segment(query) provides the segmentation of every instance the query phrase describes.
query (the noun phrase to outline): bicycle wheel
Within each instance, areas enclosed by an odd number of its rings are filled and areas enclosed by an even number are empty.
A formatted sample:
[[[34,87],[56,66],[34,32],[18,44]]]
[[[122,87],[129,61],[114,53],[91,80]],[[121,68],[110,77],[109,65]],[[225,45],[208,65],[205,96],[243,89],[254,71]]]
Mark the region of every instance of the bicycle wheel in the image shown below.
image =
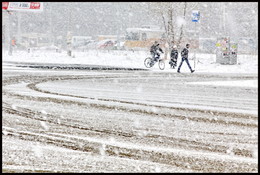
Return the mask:
[[[147,68],[151,68],[153,66],[152,62],[152,58],[149,57],[144,60],[144,64]]]
[[[164,70],[165,66],[165,62],[163,60],[159,60],[159,63],[158,64],[160,69],[163,70]]]

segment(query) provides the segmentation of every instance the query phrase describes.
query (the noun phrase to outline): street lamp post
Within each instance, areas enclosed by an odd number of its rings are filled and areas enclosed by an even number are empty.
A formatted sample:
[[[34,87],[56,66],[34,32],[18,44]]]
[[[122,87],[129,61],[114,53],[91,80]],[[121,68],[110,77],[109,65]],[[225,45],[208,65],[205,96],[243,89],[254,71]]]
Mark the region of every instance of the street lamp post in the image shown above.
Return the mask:
[[[18,18],[17,24],[18,22],[17,26],[18,24],[18,31],[17,34],[18,32],[17,39],[17,43],[21,43],[21,12],[17,12]]]
[[[255,34],[256,42],[254,42],[255,44],[254,43],[255,49],[255,53],[257,56],[258,52],[257,54],[258,49],[259,48],[255,46],[256,44],[257,42],[258,44],[258,14],[255,14],[255,19],[256,25],[255,29],[256,28]]]
[[[50,2],[50,16],[49,14],[50,19],[49,32],[49,41],[50,39],[49,43],[52,44],[54,43],[53,34],[53,27],[52,12],[52,7]]]
[[[11,57],[12,55],[13,50],[11,42],[12,37],[11,34],[12,36],[11,25],[12,21],[11,18],[11,14],[8,14],[8,25],[7,23],[8,28],[8,32],[7,37],[8,35],[7,39],[8,53]]]
[[[198,33],[198,38],[197,37],[197,25],[196,25],[199,21],[200,17],[200,12],[197,10],[193,10],[192,13],[192,22],[195,22],[195,34],[195,38],[198,39],[198,44],[198,48],[195,49],[194,58],[194,68],[195,70],[196,60],[197,60],[196,55],[197,50],[199,47],[199,35]]]
[[[2,18],[3,24],[4,41],[4,47],[7,51],[9,49],[10,33],[10,24],[9,26],[10,22],[10,18],[8,13],[4,11],[3,14]]]
[[[71,24],[72,26],[71,21],[72,12],[72,8],[71,6],[69,16],[69,20],[68,29],[69,27],[67,34],[67,54],[68,56],[72,56],[72,34],[71,29],[72,31],[72,27]]]
[[[225,37],[226,35],[226,13],[225,4],[223,1],[222,5],[223,11],[223,33]]]

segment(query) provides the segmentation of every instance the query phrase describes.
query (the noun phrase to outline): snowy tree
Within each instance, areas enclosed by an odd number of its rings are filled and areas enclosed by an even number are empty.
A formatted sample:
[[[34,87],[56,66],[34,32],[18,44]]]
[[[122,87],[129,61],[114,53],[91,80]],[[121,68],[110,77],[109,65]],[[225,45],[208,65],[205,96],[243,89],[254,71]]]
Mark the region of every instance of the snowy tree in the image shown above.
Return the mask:
[[[165,31],[165,33],[166,41],[170,49],[173,45],[175,45],[179,48],[184,36],[185,19],[187,11],[188,3],[186,2],[152,2],[148,4],[151,12],[152,12],[151,15],[159,15],[163,24]],[[190,3],[190,6],[194,6],[194,3]],[[166,55],[167,57],[167,52]]]

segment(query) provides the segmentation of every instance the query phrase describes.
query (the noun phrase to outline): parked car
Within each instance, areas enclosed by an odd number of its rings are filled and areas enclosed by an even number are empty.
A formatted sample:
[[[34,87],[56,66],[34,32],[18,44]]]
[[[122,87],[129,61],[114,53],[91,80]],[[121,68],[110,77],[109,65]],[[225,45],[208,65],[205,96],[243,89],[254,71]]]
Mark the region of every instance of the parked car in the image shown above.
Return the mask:
[[[116,44],[116,40],[108,39],[104,40],[102,40],[97,43],[97,49],[113,49],[114,48]]]

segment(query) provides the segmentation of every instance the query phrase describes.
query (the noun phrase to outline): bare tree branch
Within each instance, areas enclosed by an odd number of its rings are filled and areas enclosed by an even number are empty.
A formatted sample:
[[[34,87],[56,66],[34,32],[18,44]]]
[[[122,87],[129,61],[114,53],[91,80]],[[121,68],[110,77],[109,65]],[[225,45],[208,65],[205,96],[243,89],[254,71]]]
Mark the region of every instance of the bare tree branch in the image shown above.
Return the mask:
[[[182,43],[183,35],[183,25],[182,23],[180,31],[180,35],[179,39],[177,43],[177,46],[179,49],[180,45],[181,41]],[[185,20],[187,6],[187,2],[184,2],[184,8],[183,19]]]
[[[187,2],[184,2],[184,6],[185,7],[180,7],[183,3],[181,2],[171,2],[169,3],[163,2],[161,3],[156,3],[156,5],[152,4],[154,3],[149,3],[150,5],[151,11],[158,14],[162,17],[162,21],[165,29],[166,41],[168,45],[167,47],[171,48],[173,44],[178,44],[178,47],[182,41],[184,34],[183,29],[184,31],[184,24],[181,25],[180,30],[180,37],[178,38],[177,39],[176,34],[179,28],[176,27],[178,27],[176,24],[176,18],[183,15],[184,21],[185,19],[187,8]],[[182,8],[183,8],[183,12],[182,9]],[[182,13],[181,15],[179,14]]]

